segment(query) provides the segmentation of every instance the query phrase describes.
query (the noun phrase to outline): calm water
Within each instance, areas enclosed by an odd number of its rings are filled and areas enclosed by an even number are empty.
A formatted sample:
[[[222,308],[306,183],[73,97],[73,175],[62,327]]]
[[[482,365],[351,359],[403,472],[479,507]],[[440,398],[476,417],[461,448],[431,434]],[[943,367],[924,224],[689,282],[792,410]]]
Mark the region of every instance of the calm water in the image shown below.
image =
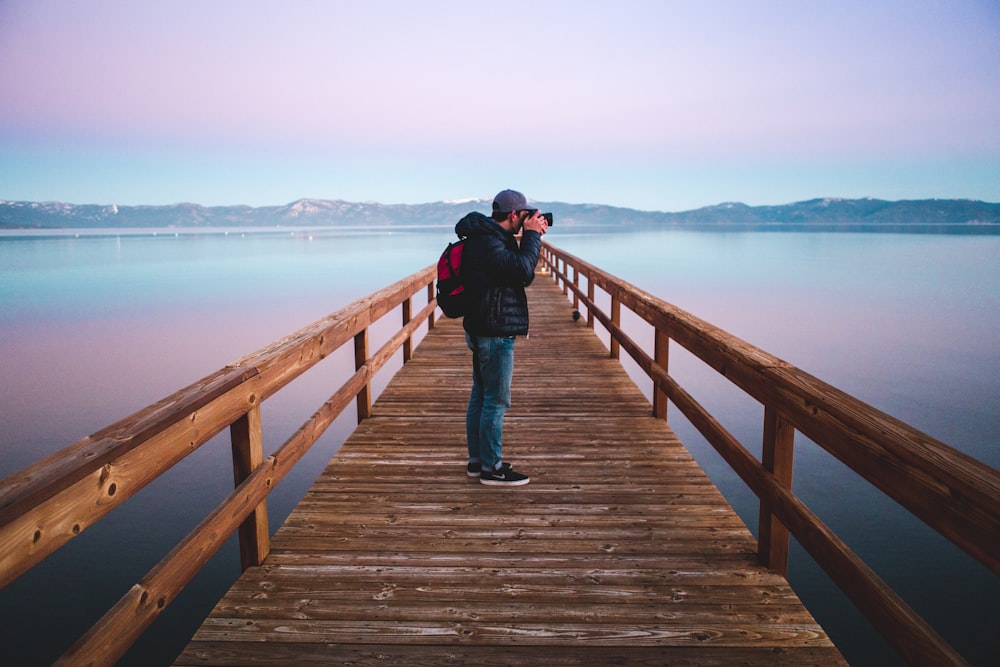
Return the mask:
[[[445,230],[370,234],[362,231],[128,235],[65,237],[0,237],[0,475],[7,475],[350,302],[431,263],[449,237]],[[991,465],[1000,468],[996,438],[1000,430],[1000,236],[901,234],[671,231],[586,234],[556,227],[548,238],[555,244],[747,340]],[[0,594],[0,641],[15,664],[47,664],[69,645],[203,517],[203,508],[225,496],[232,487],[228,443],[221,437]],[[995,577],[846,472],[838,462],[799,436],[796,450],[795,491],[907,600],[975,664],[991,664],[999,650],[1000,584]],[[238,573],[238,557],[232,539],[127,657],[123,664],[168,664]],[[790,582],[854,665],[899,664],[892,653],[794,544]],[[762,409],[712,372],[706,372],[674,348],[670,372],[754,452],[759,450]],[[330,377],[353,360],[336,354],[325,365],[263,406],[267,448],[278,446],[331,393]],[[354,425],[349,415],[334,425],[295,474],[280,485],[270,499],[271,527],[277,527]],[[757,502],[675,409],[670,423],[751,528],[756,531]],[[630,323],[638,339],[649,335],[641,325]]]

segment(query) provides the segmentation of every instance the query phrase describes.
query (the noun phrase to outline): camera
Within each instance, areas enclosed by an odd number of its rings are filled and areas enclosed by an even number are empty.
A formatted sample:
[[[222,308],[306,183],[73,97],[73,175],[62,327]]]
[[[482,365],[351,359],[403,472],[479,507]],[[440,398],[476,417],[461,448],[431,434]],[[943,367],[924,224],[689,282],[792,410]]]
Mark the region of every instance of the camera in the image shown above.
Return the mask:
[[[545,218],[549,227],[553,226],[553,215],[550,211],[546,213],[541,214],[543,218]]]

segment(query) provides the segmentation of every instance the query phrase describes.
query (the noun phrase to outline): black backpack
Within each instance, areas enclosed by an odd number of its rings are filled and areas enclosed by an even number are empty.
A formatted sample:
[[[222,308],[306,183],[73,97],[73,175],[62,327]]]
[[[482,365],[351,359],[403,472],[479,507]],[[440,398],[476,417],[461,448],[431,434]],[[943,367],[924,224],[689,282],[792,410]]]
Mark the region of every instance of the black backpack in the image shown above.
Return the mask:
[[[461,270],[463,253],[465,248],[466,237],[449,244],[440,257],[437,268],[436,296],[438,305],[448,318],[457,318],[466,315],[471,308],[472,296],[463,281]]]

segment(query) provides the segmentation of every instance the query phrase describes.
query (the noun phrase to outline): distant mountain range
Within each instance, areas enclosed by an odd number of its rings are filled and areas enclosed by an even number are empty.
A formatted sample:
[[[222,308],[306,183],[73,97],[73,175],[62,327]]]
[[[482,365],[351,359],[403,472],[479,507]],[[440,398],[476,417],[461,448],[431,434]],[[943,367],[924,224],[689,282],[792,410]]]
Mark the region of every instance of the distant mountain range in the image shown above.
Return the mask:
[[[52,202],[24,202],[0,201],[0,229],[127,228],[370,226],[423,226],[450,227],[467,212],[474,210],[488,213],[491,200],[469,200],[409,205],[335,200],[302,199],[283,206],[203,206],[195,204],[154,206],[81,205]],[[874,199],[815,199],[777,206],[751,206],[740,203],[727,203],[681,212],[654,212],[602,205],[552,202],[532,202],[536,207],[555,213],[555,227],[588,227],[631,226],[644,228],[670,226],[724,226],[838,228],[857,226],[1000,226],[1000,204],[969,200],[924,200],[890,201]]]

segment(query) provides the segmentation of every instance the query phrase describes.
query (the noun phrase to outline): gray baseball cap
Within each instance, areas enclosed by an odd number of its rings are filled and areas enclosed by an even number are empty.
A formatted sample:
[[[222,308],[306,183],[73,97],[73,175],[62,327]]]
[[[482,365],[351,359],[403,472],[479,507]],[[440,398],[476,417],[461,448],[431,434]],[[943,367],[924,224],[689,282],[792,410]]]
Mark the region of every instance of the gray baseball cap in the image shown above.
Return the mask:
[[[535,210],[528,206],[527,200],[523,194],[517,191],[509,189],[505,189],[497,194],[493,202],[493,211],[508,215],[510,212],[522,210]]]

